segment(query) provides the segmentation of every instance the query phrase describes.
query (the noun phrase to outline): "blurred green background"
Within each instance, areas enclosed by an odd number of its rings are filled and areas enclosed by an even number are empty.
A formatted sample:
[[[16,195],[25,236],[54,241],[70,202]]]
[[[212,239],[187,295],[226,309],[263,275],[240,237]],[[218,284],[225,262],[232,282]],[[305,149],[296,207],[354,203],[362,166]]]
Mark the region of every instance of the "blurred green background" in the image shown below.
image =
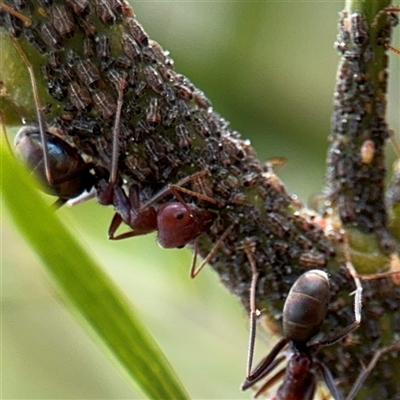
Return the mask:
[[[332,99],[338,56],[333,48],[339,11],[344,7],[344,1],[266,2],[143,1],[133,3],[137,17],[151,37],[171,52],[177,71],[184,74],[212,100],[214,107],[245,138],[250,138],[261,160],[276,156],[285,156],[288,161],[279,174],[290,190],[304,200],[323,188]],[[59,216],[92,252],[129,298],[160,345],[192,397],[196,399],[230,399],[249,398],[250,394],[240,392],[239,387],[245,375],[248,335],[248,320],[237,300],[222,287],[216,275],[208,268],[193,281],[188,278],[191,255],[188,250],[162,250],[156,245],[155,234],[110,244],[106,237],[106,232],[113,210],[91,202],[72,208],[65,207],[58,212]],[[6,210],[2,208],[2,275],[1,280],[2,304],[2,398],[67,399],[109,399],[140,398],[59,300],[50,281],[41,268],[38,259],[15,229]],[[391,54],[388,121],[400,137],[400,57]],[[258,341],[257,360],[278,338],[265,337]],[[396,29],[395,42],[400,47],[400,29]],[[395,154],[389,149],[392,161]]]

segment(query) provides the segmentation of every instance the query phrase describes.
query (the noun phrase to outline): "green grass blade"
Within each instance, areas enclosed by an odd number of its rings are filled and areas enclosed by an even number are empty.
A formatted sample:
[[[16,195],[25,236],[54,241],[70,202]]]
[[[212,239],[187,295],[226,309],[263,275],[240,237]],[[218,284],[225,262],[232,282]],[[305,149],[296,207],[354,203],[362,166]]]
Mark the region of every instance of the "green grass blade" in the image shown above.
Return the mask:
[[[53,279],[55,284],[74,312],[78,312],[92,329],[105,345],[103,347],[119,361],[132,383],[136,383],[147,397],[157,399],[185,399],[189,397],[184,390],[157,345],[135,315],[123,296],[87,252],[66,229],[43,201],[32,183],[32,179],[2,145],[1,152],[1,187],[3,200],[16,224],[43,262]]]

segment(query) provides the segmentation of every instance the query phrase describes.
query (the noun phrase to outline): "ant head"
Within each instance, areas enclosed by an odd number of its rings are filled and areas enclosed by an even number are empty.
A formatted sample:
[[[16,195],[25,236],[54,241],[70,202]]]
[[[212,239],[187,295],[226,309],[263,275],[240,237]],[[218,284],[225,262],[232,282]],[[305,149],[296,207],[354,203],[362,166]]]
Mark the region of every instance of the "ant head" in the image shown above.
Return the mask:
[[[159,208],[157,221],[158,233],[158,242],[161,247],[166,248],[181,248],[194,240],[198,236],[209,229],[213,221],[214,215],[206,210],[202,210],[191,204],[184,205],[178,202],[171,202],[163,205]]]

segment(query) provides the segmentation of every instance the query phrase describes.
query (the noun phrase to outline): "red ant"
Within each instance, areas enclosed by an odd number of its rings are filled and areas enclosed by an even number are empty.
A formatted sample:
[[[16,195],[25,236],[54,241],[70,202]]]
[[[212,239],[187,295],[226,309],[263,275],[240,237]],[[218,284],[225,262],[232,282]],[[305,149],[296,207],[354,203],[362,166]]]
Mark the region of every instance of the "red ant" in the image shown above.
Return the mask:
[[[113,131],[111,168],[108,181],[90,173],[94,166],[90,163],[86,163],[74,148],[46,128],[43,112],[39,97],[33,68],[17,41],[11,38],[24,61],[29,72],[37,113],[38,127],[23,127],[18,134],[16,141],[17,150],[25,162],[47,182],[46,189],[52,193],[58,195],[60,204],[81,194],[85,190],[89,190],[95,183],[98,200],[103,205],[114,205],[116,211],[109,229],[109,238],[115,240],[141,235],[158,230],[158,243],[165,248],[183,247],[194,240],[202,233],[208,231],[214,220],[214,213],[199,208],[193,204],[187,204],[179,193],[185,193],[213,204],[217,203],[213,198],[184,188],[181,186],[192,180],[204,177],[205,171],[194,174],[163,190],[144,205],[140,205],[138,185],[131,185],[128,197],[118,183],[118,170],[120,126],[124,90],[127,84],[123,73],[115,84],[118,95]],[[196,270],[196,262],[198,247],[196,241],[194,257],[190,274],[194,278],[212,257],[233,228],[233,223],[226,231],[198,268]],[[31,20],[0,1],[0,7],[23,21],[27,25],[32,25]],[[156,208],[156,203],[169,194],[173,194],[180,202],[168,202]],[[115,237],[116,231],[122,222],[134,230]]]
[[[200,209],[193,204],[187,204],[178,192],[183,192],[216,205],[216,201],[208,196],[180,187],[190,181],[204,176],[208,172],[202,171],[180,180],[177,184],[168,186],[142,205],[139,198],[139,189],[137,185],[131,185],[128,197],[120,186],[114,185],[112,189],[112,202],[108,196],[110,184],[104,181],[100,181],[97,190],[100,203],[113,203],[116,211],[109,229],[109,239],[118,240],[149,233],[158,230],[158,242],[162,248],[179,248],[194,240],[199,234],[209,229],[214,219],[214,214],[208,211]],[[172,193],[179,201],[165,203],[156,210],[154,206],[163,198]],[[133,230],[116,236],[116,231],[123,221]]]
[[[277,366],[285,359],[286,355],[278,356],[289,343],[291,353],[287,366],[277,372],[265,382],[255,395],[256,398],[283,377],[283,381],[273,398],[277,400],[312,400],[316,390],[318,376],[323,378],[331,394],[335,400],[342,399],[329,369],[322,363],[316,360],[314,356],[316,351],[322,347],[331,345],[339,341],[358,328],[361,322],[361,305],[362,287],[358,276],[351,263],[347,261],[346,266],[356,285],[354,305],[355,309],[355,321],[332,336],[313,344],[308,344],[317,334],[327,314],[330,295],[328,274],[320,270],[310,270],[301,275],[293,284],[286,299],[283,310],[283,328],[284,336],[258,365],[253,371],[251,370],[254,348],[257,311],[255,301],[255,295],[258,273],[253,255],[254,247],[245,242],[243,247],[247,255],[252,271],[252,278],[250,292],[250,329],[249,352],[247,366],[247,376],[241,390],[246,390],[274,371]],[[400,349],[400,342],[396,341],[393,345],[385,347],[376,352],[366,369],[361,372],[349,394],[346,400],[352,400],[375,365],[380,357],[387,352]],[[378,274],[373,279],[386,276]]]
[[[216,200],[206,195],[189,190],[181,187],[185,184],[196,179],[203,178],[208,171],[200,171],[180,180],[177,184],[166,187],[144,204],[140,204],[138,185],[131,185],[128,197],[121,187],[113,183],[110,191],[110,182],[100,181],[97,188],[97,193],[100,203],[114,204],[116,211],[109,228],[109,239],[118,240],[150,233],[154,231],[158,231],[157,240],[159,245],[163,248],[181,248],[193,241],[201,234],[209,230],[214,221],[215,213],[199,208],[195,205],[185,201],[179,193],[184,193],[216,205]],[[193,279],[209,261],[232,230],[236,223],[232,223],[225,231],[200,265],[196,268],[198,249],[197,240],[195,244],[194,255],[190,271],[190,275]],[[170,194],[174,195],[178,201],[171,201],[163,204],[157,208],[155,206],[160,200]],[[133,230],[128,232],[115,236],[116,231],[123,222]],[[112,200],[109,196],[112,192]]]
[[[184,193],[210,203],[217,204],[216,200],[206,195],[182,187],[185,183],[203,178],[209,172],[203,171],[192,174],[173,185],[169,185],[144,204],[140,203],[139,185],[130,185],[128,196],[118,183],[118,170],[120,122],[123,100],[123,92],[126,85],[126,77],[121,76],[120,82],[116,84],[118,95],[117,109],[114,123],[111,166],[110,178],[107,183],[104,179],[98,181],[96,187],[97,197],[100,204],[108,205],[112,204],[115,208],[116,212],[111,222],[108,232],[110,240],[119,240],[146,234],[154,231],[158,231],[157,238],[158,244],[163,248],[181,248],[194,241],[201,234],[208,231],[213,223],[215,216],[212,212],[198,208],[195,204],[187,204],[180,194]],[[191,278],[195,278],[212,257],[233,228],[232,224],[224,233],[197,269],[196,268],[198,249],[197,240],[195,244],[194,255],[190,272]],[[178,201],[167,202],[156,209],[157,203],[169,194],[173,194]],[[116,231],[123,222],[133,230],[128,232],[115,236]]]

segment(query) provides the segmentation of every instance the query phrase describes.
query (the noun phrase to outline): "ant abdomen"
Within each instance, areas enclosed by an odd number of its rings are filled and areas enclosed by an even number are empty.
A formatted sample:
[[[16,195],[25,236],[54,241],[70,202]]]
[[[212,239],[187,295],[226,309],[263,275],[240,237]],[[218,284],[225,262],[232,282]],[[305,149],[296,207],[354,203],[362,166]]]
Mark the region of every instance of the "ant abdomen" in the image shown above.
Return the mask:
[[[157,218],[158,240],[159,245],[164,248],[181,248],[196,239],[200,234],[209,230],[214,220],[215,215],[209,211],[200,209],[193,204],[187,204],[186,206],[179,202],[171,202],[162,205],[159,209]]]
[[[285,303],[283,311],[283,328],[285,337],[295,342],[305,342],[312,338],[318,331],[325,318],[327,312],[330,294],[328,274],[320,270],[311,270],[299,277],[290,290]]]
[[[39,128],[35,126],[25,126],[18,131],[14,141],[16,151],[19,157],[43,183],[43,190],[48,193],[59,197],[62,202],[76,197],[92,187],[94,182],[94,176],[89,172],[90,168],[75,149],[66,142],[56,136],[46,133],[47,145],[52,180],[50,183],[47,178],[43,153],[44,152],[43,145]]]

